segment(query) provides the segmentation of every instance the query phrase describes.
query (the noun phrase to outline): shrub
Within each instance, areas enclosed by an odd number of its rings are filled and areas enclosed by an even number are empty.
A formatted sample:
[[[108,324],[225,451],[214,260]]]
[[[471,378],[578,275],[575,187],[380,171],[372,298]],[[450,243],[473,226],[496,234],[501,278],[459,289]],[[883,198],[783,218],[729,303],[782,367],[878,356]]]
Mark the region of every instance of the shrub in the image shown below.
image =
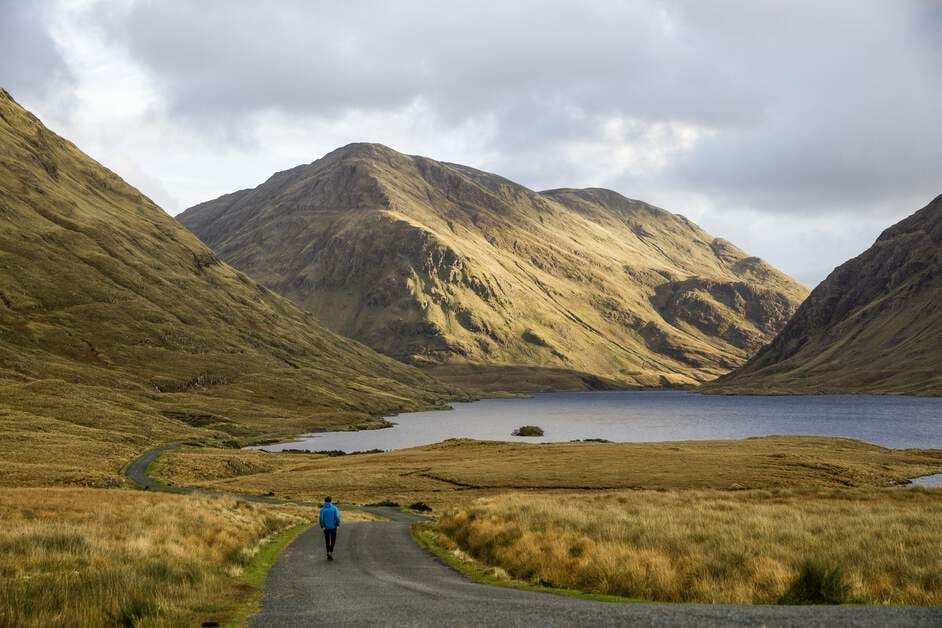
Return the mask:
[[[818,561],[808,560],[803,563],[800,569],[798,577],[778,602],[782,604],[840,604],[846,602],[849,596],[850,588],[846,581],[843,569],[838,565],[827,565]]]
[[[540,426],[525,425],[518,428],[511,433],[515,436],[532,437],[544,436],[544,431]]]
[[[408,508],[415,511],[424,512],[431,512],[433,508],[424,502],[418,501],[410,505]]]

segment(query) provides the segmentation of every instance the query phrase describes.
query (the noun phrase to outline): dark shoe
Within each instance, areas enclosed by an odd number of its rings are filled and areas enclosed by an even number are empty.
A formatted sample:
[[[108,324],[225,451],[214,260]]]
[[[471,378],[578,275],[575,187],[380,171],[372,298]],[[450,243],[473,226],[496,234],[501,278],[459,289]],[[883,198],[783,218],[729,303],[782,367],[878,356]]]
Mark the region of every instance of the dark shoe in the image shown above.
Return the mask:
[[[333,560],[332,555],[333,554],[329,553],[327,555],[327,560]]]

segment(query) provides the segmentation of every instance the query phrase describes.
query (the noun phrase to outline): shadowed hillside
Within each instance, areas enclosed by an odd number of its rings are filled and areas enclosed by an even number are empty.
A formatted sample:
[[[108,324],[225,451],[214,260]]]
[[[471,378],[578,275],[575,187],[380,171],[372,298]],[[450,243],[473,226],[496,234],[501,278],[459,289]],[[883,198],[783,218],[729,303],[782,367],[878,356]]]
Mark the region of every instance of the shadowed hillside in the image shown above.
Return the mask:
[[[710,387],[715,392],[839,393],[852,392],[942,395],[942,195],[923,209],[883,232],[871,248],[837,268],[814,290],[779,336],[745,365]]]
[[[327,326],[406,362],[433,366],[433,372],[460,381],[481,381],[489,377],[480,365],[498,365],[521,381],[527,378],[510,365],[544,368],[556,387],[602,387],[610,385],[687,385],[709,380],[736,367],[781,329],[807,291],[799,284],[762,261],[705,232],[685,218],[602,189],[533,191],[500,177],[470,168],[402,154],[377,144],[351,144],[314,162],[276,174],[255,189],[239,191],[191,208],[178,217],[226,261],[316,314]],[[561,370],[582,373],[567,384]]]
[[[0,431],[0,483],[8,485],[59,482],[100,485],[115,483],[121,465],[149,444],[196,435],[249,439],[264,434],[285,435],[328,426],[349,426],[385,412],[433,406],[449,396],[449,390],[426,375],[322,328],[312,316],[223,263],[203,244],[143,195],[48,129],[0,89]]]

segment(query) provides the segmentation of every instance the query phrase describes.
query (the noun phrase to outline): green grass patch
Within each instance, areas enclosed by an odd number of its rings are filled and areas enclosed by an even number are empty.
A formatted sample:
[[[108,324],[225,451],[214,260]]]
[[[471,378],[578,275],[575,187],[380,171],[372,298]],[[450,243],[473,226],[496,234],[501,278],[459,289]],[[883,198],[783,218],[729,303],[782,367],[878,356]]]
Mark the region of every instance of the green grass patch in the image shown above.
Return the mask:
[[[242,582],[251,589],[251,593],[246,600],[237,606],[226,626],[245,626],[250,616],[260,611],[262,593],[268,574],[283,550],[296,538],[308,528],[311,524],[305,523],[290,527],[276,534],[267,542],[262,545],[244,569],[241,578]]]
[[[603,594],[596,594],[570,589],[547,586],[515,579],[495,576],[494,570],[475,561],[461,558],[438,543],[432,523],[419,523],[412,526],[412,537],[419,546],[435,555],[452,568],[470,579],[482,584],[546,593],[589,600],[613,603],[648,603],[648,600]]]

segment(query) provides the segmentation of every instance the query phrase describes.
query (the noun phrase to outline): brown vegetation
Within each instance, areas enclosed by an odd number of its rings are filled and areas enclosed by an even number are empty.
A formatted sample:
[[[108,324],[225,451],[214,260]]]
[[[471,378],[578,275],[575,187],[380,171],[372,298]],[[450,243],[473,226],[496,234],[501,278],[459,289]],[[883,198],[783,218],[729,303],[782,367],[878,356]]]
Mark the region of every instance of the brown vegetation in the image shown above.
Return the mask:
[[[295,507],[254,505],[227,499],[147,493],[138,490],[48,489],[0,489],[0,626],[199,625],[202,621],[227,619],[250,592],[238,577],[261,545],[274,533],[308,520],[312,513]]]
[[[439,541],[517,579],[557,587],[659,601],[719,603],[833,602],[942,605],[942,490],[898,489],[852,489],[805,491],[777,489],[739,492],[691,491],[553,495],[513,494],[481,499],[468,508],[448,513],[438,521]]]
[[[793,436],[753,438],[735,441],[687,441],[652,443],[551,443],[539,444],[454,440],[432,445],[383,453],[329,457],[325,455],[190,448],[165,454],[155,466],[154,475],[176,484],[206,486],[257,494],[273,493],[298,499],[314,499],[329,493],[348,502],[367,503],[387,499],[406,504],[421,500],[433,505],[464,503],[475,497],[514,490],[559,491],[582,489],[723,489],[809,487],[882,487],[916,476],[942,472],[942,451],[893,450],[849,439]]]
[[[624,382],[597,376],[582,372],[559,368],[518,365],[506,365],[463,363],[421,364],[421,370],[447,385],[462,388],[472,393],[482,396],[495,397],[555,391],[587,391],[623,389],[627,387]]]

